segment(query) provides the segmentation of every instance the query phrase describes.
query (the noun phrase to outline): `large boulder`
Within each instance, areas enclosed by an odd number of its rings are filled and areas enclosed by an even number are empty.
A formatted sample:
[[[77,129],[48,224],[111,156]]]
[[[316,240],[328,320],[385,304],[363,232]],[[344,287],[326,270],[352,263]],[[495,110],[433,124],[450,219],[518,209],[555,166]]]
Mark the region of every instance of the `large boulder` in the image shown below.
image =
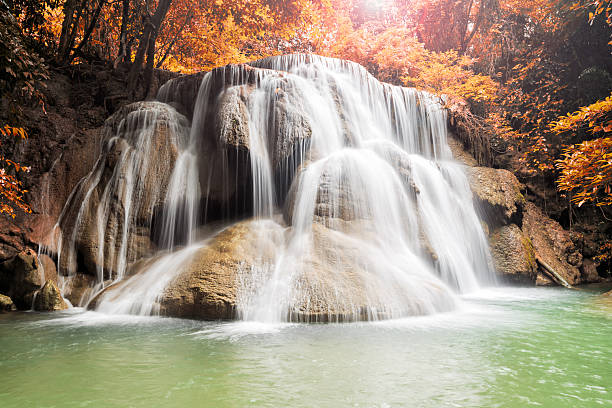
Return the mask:
[[[582,256],[571,239],[569,231],[565,230],[559,223],[546,216],[538,207],[530,202],[526,203],[523,221],[523,230],[533,244],[537,259],[543,262],[550,267],[571,285],[573,285],[581,283],[581,274],[579,269],[582,265]]]
[[[275,299],[280,307],[271,312],[283,314],[272,318],[285,318],[291,321],[342,321],[417,315],[452,309],[454,302],[452,295],[440,281],[424,272],[426,268],[415,258],[406,271],[388,271],[397,265],[386,261],[375,245],[369,245],[367,222],[344,222],[344,231],[333,230],[320,223],[313,224],[311,232],[300,239],[296,251],[286,247],[281,258],[277,258],[285,234],[292,234],[272,221],[243,221],[222,231],[194,256],[189,264],[183,268],[176,280],[167,287],[160,299],[160,311],[163,315],[203,319],[229,319],[238,317],[251,318],[250,313],[259,313],[262,309],[259,303],[268,296]],[[415,274],[408,291],[403,277],[397,280],[397,274],[403,276],[406,272]],[[271,279],[275,271],[282,274]],[[278,285],[280,292],[274,292]],[[240,305],[245,308],[238,311]]]
[[[60,291],[56,285],[52,280],[48,280],[37,294],[34,303],[34,310],[50,312],[68,309],[68,306],[62,297]]]
[[[33,299],[35,292],[39,290],[43,282],[43,275],[40,269],[36,253],[31,248],[21,252],[11,259],[0,264],[0,292],[9,296],[20,310],[26,310],[31,308]]]
[[[230,319],[236,316],[237,285],[240,273],[249,273],[255,266],[266,260],[271,261],[277,247],[281,244],[282,230],[272,222],[258,223],[245,221],[227,228],[214,237],[211,242],[196,253],[192,260],[183,270],[176,280],[167,287],[160,300],[160,313],[168,316],[207,319]]]
[[[535,283],[537,275],[537,267],[534,248],[530,239],[523,233],[519,227],[514,224],[504,226],[500,227],[491,233],[490,238],[490,246],[495,268],[501,279],[507,282],[519,284],[532,285]]]

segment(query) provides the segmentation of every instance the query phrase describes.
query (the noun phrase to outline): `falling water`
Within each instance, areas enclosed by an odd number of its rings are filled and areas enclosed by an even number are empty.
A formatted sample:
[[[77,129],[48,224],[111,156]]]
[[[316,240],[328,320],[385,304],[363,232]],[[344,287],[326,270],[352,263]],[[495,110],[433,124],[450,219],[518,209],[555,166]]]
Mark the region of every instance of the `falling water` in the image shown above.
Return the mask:
[[[202,77],[197,95],[188,93],[184,77],[164,84],[158,95],[160,102],[148,103],[135,110],[104,139],[105,148],[91,173],[76,187],[58,223],[57,255],[64,275],[74,275],[79,264],[95,263],[97,290],[104,289],[110,279],[117,287],[98,295],[97,309],[104,312],[150,314],[158,310],[156,302],[166,286],[205,243],[198,240],[198,229],[214,220],[230,221],[252,217],[251,226],[257,242],[270,242],[270,233],[285,237],[272,258],[254,256],[254,263],[241,266],[237,274],[237,315],[240,319],[263,321],[328,321],[369,320],[448,311],[457,306],[457,294],[469,292],[492,281],[490,254],[462,167],[453,161],[447,142],[447,116],[436,97],[424,92],[380,83],[362,67],[354,63],[309,55],[292,55],[265,59],[246,65],[221,67]],[[90,258],[77,253],[88,233],[95,250]],[[156,139],[161,121],[168,130],[163,150]],[[190,124],[177,110],[192,118]],[[124,148],[112,150],[120,142]]]

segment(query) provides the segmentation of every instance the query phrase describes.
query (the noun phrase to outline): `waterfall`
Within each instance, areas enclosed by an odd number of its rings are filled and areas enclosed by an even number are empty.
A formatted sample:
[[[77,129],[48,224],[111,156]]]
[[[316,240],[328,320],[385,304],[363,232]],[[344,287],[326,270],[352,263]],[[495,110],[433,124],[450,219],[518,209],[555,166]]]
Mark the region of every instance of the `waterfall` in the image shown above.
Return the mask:
[[[110,313],[152,314],[159,310],[158,302],[165,288],[208,243],[202,230],[211,225],[227,225],[239,219],[249,219],[256,242],[263,248],[249,257],[253,262],[241,264],[236,279],[236,317],[256,321],[327,321],[372,320],[449,311],[457,306],[458,294],[470,292],[493,281],[488,244],[472,202],[472,196],[462,167],[454,161],[447,143],[447,116],[437,97],[424,92],[380,83],[359,64],[311,55],[290,55],[268,58],[245,65],[230,65],[196,77],[182,77],[169,81],[160,89],[157,102],[144,103],[133,109],[121,123],[108,123],[102,155],[89,175],[76,187],[57,225],[59,269],[71,277],[80,266],[96,270],[96,288],[91,295],[98,310]],[[282,242],[274,247],[273,256],[263,256],[265,243],[277,242],[279,235]]]

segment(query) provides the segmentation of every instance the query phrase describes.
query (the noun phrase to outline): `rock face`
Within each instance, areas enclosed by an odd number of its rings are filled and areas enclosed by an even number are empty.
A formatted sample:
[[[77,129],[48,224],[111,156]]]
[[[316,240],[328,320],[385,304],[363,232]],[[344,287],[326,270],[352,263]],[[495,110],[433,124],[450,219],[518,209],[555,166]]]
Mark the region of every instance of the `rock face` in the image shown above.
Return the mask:
[[[44,311],[48,312],[68,309],[68,306],[63,299],[59,290],[54,282],[50,280],[47,280],[36,296],[34,303],[34,309],[38,311]]]
[[[471,167],[467,169],[471,188],[488,231],[493,259],[498,272],[503,280],[523,284],[552,285],[559,283],[541,264],[542,262],[549,266],[571,285],[589,282],[597,282],[599,278],[592,262],[583,263],[582,256],[572,241],[569,231],[564,230],[559,223],[549,218],[534,204],[526,201],[521,193],[522,186],[513,174],[505,170],[482,167]]]
[[[596,268],[600,265],[590,259],[584,259],[582,264],[581,273],[582,281],[590,283],[596,283],[602,280]]]
[[[521,229],[525,200],[521,192],[521,185],[513,174],[505,170],[482,167],[469,167],[467,170],[468,178],[475,200],[475,204],[485,225],[485,231],[489,233],[490,248],[496,270],[502,281],[521,284],[534,284],[537,276],[537,268],[533,246],[528,238]]]
[[[170,107],[157,103],[143,102],[129,105],[121,109],[107,120],[105,131],[105,147],[96,165],[83,181],[68,204],[60,222],[62,249],[60,269],[65,273],[85,272],[95,276],[98,270],[103,269],[106,277],[114,276],[129,266],[117,254],[123,254],[129,260],[135,260],[151,252],[154,247],[152,242],[151,221],[154,216],[154,210],[163,206],[169,180],[178,154],[177,145],[186,141],[178,139],[185,136],[186,120]],[[123,231],[124,225],[130,225],[130,231]],[[113,192],[119,188],[119,195]]]
[[[521,186],[517,179],[511,172],[501,169],[496,169],[485,167],[473,167],[467,169],[471,188],[480,210],[482,219],[490,226],[513,224],[521,225],[523,208],[525,203],[525,199],[521,193]]]
[[[11,311],[15,311],[16,307],[10,297],[0,294],[0,313],[10,312]]]

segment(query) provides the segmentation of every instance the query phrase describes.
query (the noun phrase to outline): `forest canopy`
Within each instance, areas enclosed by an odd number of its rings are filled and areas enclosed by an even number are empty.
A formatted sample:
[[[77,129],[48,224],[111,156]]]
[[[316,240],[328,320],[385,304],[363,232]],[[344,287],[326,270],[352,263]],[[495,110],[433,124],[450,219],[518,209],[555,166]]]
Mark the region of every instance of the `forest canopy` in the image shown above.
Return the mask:
[[[469,122],[477,140],[485,139],[522,179],[539,178],[557,186],[559,192],[578,205],[589,203],[608,208],[612,202],[612,177],[612,115],[611,2],[598,0],[287,0],[2,0],[0,5],[9,10],[30,43],[17,47],[10,35],[2,36],[3,71],[0,75],[0,85],[4,94],[19,92],[37,100],[48,63],[58,68],[88,62],[128,68],[128,89],[134,94],[139,83],[149,90],[154,68],[186,73],[207,70],[230,63],[242,63],[267,56],[298,52],[314,53],[359,62],[382,81],[420,88],[446,97],[449,106],[459,99],[469,107]]]

